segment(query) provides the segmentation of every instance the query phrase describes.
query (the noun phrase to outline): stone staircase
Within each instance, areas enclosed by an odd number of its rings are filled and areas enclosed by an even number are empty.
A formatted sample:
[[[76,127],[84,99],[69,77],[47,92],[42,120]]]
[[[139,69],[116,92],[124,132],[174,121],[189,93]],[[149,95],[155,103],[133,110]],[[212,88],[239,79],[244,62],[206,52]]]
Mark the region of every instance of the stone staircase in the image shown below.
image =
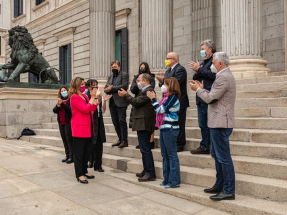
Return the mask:
[[[189,90],[190,106],[187,112],[186,129],[187,142],[184,152],[178,153],[180,161],[182,187],[174,189],[165,189],[159,186],[161,178],[155,182],[141,183],[141,185],[205,205],[234,214],[287,214],[287,90],[287,76],[273,76],[265,78],[261,78],[237,80],[236,119],[236,126],[230,138],[231,140],[230,146],[236,173],[236,201],[223,201],[219,203],[211,201],[208,195],[203,192],[203,188],[212,186],[215,181],[215,170],[213,158],[209,155],[193,155],[188,151],[199,146],[201,136],[197,121],[197,113],[195,101],[195,93]],[[119,169],[131,173],[136,173],[142,170],[141,152],[134,147],[138,144],[136,132],[129,131],[129,147],[122,149],[114,148],[110,145],[118,140],[108,110],[104,119],[106,130],[107,143],[104,144],[103,164],[110,167]],[[42,123],[42,129],[34,129],[37,135],[30,137],[23,137],[22,140],[49,145],[63,147],[55,116],[50,123]],[[155,131],[155,137],[156,149],[153,150],[157,177],[162,178],[162,159],[159,146],[159,131]],[[120,174],[119,177],[130,182],[138,184],[135,174]],[[129,106],[127,115],[129,120],[131,106]]]

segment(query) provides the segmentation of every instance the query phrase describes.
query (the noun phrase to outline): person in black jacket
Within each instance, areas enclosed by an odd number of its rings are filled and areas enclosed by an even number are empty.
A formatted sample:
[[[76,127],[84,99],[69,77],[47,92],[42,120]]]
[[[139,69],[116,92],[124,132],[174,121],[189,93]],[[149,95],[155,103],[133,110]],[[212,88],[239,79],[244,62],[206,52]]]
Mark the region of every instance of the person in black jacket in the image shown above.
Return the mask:
[[[105,130],[103,118],[103,114],[105,113],[106,109],[106,101],[110,99],[113,95],[107,95],[103,98],[99,93],[97,97],[99,106],[98,104],[97,110],[93,112],[94,126],[93,146],[92,151],[90,154],[88,168],[90,168],[94,167],[94,170],[100,172],[105,172],[102,168],[103,143],[107,142],[106,141]],[[90,79],[86,82],[86,86],[87,90],[85,92],[89,99],[91,98],[90,92],[93,88],[97,88],[98,90],[98,81],[94,79]],[[104,91],[103,90],[103,89],[99,89],[98,92]]]
[[[215,41],[210,40],[206,40],[201,43],[201,55],[205,60],[201,64],[191,61],[189,64],[190,68],[194,70],[195,74],[194,73],[193,79],[204,83],[204,89],[210,91],[213,83],[216,78],[216,73],[213,73],[210,68],[212,64],[213,59],[213,55],[216,51]],[[202,139],[198,148],[190,151],[193,154],[210,154],[210,130],[207,125],[208,105],[200,98],[196,94],[196,102],[198,114],[198,124],[201,129]]]
[[[130,88],[130,91],[135,95],[135,99],[138,96],[141,91],[138,87],[137,82],[138,77],[142,74],[145,73],[149,74],[151,77],[151,84],[150,84],[154,89],[155,87],[155,75],[150,72],[149,66],[146,62],[142,62],[139,67],[139,71],[137,75],[134,75],[134,78]],[[153,150],[155,146],[154,139],[154,132],[151,136],[150,143],[151,143],[151,147]],[[132,115],[134,107],[133,106],[131,110],[130,117],[129,128],[132,128]],[[139,145],[137,145],[136,148],[139,149]]]
[[[66,162],[68,164],[73,163],[73,151],[74,149],[73,144],[73,140],[71,128],[71,121],[72,115],[70,103],[70,100],[68,92],[68,87],[64,86],[59,89],[58,94],[58,98],[56,106],[53,108],[53,112],[57,114],[57,119],[59,124],[59,128],[60,132],[64,145],[66,157],[62,160],[62,162]]]
[[[185,68],[179,64],[179,57],[177,53],[173,52],[167,54],[166,61],[165,60],[166,66],[170,68],[165,72],[164,76],[160,75],[155,76],[159,82],[159,86],[161,87],[164,83],[164,79],[171,77],[172,77],[176,78],[180,85],[181,96],[180,99],[180,108],[178,121],[180,128],[179,134],[177,138],[177,152],[179,152],[183,151],[184,146],[186,143],[185,127],[186,119],[186,113],[187,109],[189,106],[189,101],[187,93],[187,73]]]

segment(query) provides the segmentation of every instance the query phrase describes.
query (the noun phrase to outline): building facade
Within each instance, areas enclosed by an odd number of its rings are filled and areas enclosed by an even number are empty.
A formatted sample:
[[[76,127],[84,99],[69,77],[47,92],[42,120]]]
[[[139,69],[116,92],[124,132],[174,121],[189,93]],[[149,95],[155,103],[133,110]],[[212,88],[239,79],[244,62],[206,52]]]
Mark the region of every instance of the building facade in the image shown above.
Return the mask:
[[[180,57],[180,62],[187,70],[190,79],[193,72],[188,66],[188,61],[203,61],[200,57],[200,42],[206,39],[212,39],[216,41],[217,51],[226,51],[232,60],[230,66],[236,78],[243,78],[264,76],[268,73],[286,72],[287,68],[286,59],[287,10],[286,1],[282,0],[10,0],[0,0],[0,25],[1,49],[0,60],[1,64],[10,61],[10,47],[3,42],[8,40],[7,29],[18,25],[25,26],[30,32],[39,51],[53,67],[60,69],[64,73],[62,83],[69,83],[73,77],[80,76],[86,79],[91,78],[97,78],[103,85],[110,73],[110,62],[115,59],[121,61],[123,70],[129,73],[130,81],[134,75],[138,73],[139,64],[143,61],[147,62],[154,73],[160,73],[166,70],[164,62],[167,52],[176,51]],[[36,82],[36,78],[28,74],[21,74],[20,81],[25,82]]]

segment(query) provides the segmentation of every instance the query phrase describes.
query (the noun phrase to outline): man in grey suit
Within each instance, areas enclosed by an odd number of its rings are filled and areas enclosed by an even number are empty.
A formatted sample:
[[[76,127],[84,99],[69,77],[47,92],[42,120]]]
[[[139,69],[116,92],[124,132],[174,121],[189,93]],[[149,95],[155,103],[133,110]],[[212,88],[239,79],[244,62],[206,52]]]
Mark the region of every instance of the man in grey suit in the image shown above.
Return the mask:
[[[234,114],[234,110],[236,95],[236,83],[233,75],[228,67],[229,63],[229,59],[225,52],[215,52],[213,59],[213,63],[211,67],[212,72],[216,73],[216,78],[212,86],[210,91],[203,88],[204,84],[197,81],[190,82],[190,88],[195,91],[198,96],[205,102],[208,104],[208,127],[210,128],[211,150],[211,156],[215,159],[216,173],[216,183],[212,188],[203,190],[207,193],[216,193],[216,195],[210,197],[210,199],[218,201],[223,200],[235,200],[235,173],[233,163],[230,152],[229,137],[232,133],[235,123]]]
[[[128,134],[126,118],[126,112],[128,104],[127,103],[123,98],[118,95],[118,91],[122,89],[127,90],[128,88],[129,77],[127,73],[122,71],[120,71],[121,65],[119,61],[113,61],[111,64],[111,69],[113,74],[109,76],[107,83],[105,87],[105,92],[108,94],[113,95],[110,101],[109,107],[111,115],[112,121],[114,125],[118,138],[118,139],[117,143],[116,143],[111,146],[117,146],[120,148],[128,147],[128,138],[127,140]]]

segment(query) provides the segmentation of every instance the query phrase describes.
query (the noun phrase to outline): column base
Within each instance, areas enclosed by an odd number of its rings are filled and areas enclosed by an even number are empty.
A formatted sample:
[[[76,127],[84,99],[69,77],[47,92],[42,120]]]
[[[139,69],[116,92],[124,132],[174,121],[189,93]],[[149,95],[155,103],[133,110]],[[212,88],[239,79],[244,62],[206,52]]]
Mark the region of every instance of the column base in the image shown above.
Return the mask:
[[[233,74],[236,80],[237,79],[242,79],[260,77],[267,77],[271,70],[265,66],[269,63],[265,60],[261,59],[230,59],[230,62],[229,67]]]

